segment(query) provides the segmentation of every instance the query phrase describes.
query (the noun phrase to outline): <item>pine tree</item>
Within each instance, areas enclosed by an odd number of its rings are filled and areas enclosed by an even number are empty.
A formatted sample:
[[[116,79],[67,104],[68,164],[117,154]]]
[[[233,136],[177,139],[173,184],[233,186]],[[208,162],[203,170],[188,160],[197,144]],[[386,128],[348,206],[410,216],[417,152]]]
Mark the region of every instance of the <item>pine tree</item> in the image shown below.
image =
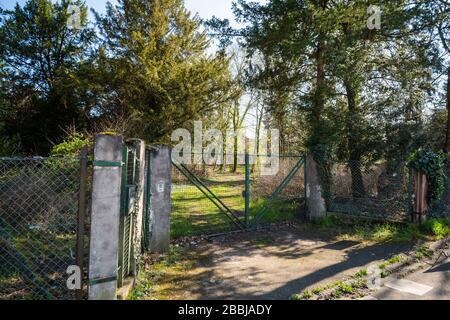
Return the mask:
[[[110,84],[103,96],[104,100],[102,106],[103,116],[114,116],[118,114],[124,114],[132,119],[134,125],[131,134],[137,133],[152,142],[166,140],[174,129],[188,126],[188,122],[199,118],[204,114],[216,108],[230,99],[231,84],[229,69],[229,60],[222,51],[214,55],[208,54],[209,43],[205,33],[199,30],[200,24],[198,17],[194,17],[185,9],[183,0],[119,0],[117,5],[107,3],[106,15],[95,14],[102,38],[98,64],[100,72],[104,72],[104,78],[99,80]]]
[[[80,79],[79,73],[83,65],[88,63],[88,51],[94,39],[93,30],[87,26],[87,8],[81,0],[72,1],[66,0],[56,3],[49,0],[28,0],[22,8],[18,3],[13,10],[1,10],[0,47],[1,83],[9,108],[1,113],[1,130],[3,135],[18,141],[24,153],[33,153],[46,154],[52,143],[58,143],[63,137],[65,128],[74,123],[81,127],[85,126],[89,112],[88,107],[80,97],[79,86]],[[80,28],[70,28],[67,23],[72,14],[67,9],[70,4],[80,7]]]

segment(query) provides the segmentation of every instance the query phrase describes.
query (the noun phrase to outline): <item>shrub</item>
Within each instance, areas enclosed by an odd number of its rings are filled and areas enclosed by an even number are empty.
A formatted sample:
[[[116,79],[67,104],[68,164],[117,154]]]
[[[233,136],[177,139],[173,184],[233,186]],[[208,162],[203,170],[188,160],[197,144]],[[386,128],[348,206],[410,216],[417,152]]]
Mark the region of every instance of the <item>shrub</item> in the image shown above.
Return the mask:
[[[52,147],[50,154],[51,157],[67,156],[71,157],[72,156],[74,157],[78,155],[82,148],[89,143],[89,138],[82,134],[75,132],[71,132],[63,142]]]
[[[425,221],[424,226],[425,230],[433,235],[439,239],[444,237],[448,235],[450,230],[449,229],[450,221],[446,219],[430,219]]]
[[[418,149],[410,155],[408,159],[409,166],[415,170],[415,171],[423,173],[427,176],[429,188],[428,193],[428,197],[430,201],[430,206],[433,206],[436,202],[440,200],[444,191],[445,187],[445,165],[446,155],[442,152],[436,153],[431,150],[423,149]]]

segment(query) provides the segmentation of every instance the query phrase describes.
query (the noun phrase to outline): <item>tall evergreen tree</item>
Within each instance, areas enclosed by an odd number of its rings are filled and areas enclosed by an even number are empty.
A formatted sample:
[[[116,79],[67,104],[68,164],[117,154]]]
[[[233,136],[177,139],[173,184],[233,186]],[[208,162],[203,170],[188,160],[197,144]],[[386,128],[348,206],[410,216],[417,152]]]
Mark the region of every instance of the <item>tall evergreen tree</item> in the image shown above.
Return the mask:
[[[246,25],[243,29],[233,30],[226,21],[210,20],[209,25],[224,34],[242,36],[249,52],[262,55],[267,62],[258,71],[255,80],[281,92],[293,94],[294,101],[307,116],[308,147],[313,150],[318,146],[326,146],[325,150],[331,151],[336,145],[340,146],[339,159],[348,161],[351,170],[353,195],[359,197],[365,194],[360,164],[366,160],[374,160],[383,155],[388,158],[394,154],[382,149],[391,147],[405,151],[397,153],[398,158],[404,159],[414,140],[414,129],[410,126],[420,122],[432,81],[429,70],[438,71],[436,44],[426,40],[427,26],[415,23],[420,17],[429,15],[430,7],[419,1],[423,8],[402,0],[377,2],[381,9],[381,28],[368,28],[370,1],[288,0],[270,0],[263,4],[238,0],[234,8],[237,18]],[[382,147],[383,141],[393,142],[398,128],[407,133],[401,141],[396,138],[396,143],[387,143]],[[374,119],[377,115],[382,117],[376,128]],[[344,96],[346,108],[341,108]],[[279,108],[278,114],[284,112]],[[402,121],[405,125],[399,126]]]
[[[103,116],[114,116],[118,114],[124,114],[133,120],[133,131],[151,141],[160,141],[168,138],[175,128],[186,127],[189,120],[198,119],[202,114],[212,110],[230,99],[230,90],[232,86],[229,69],[229,60],[223,52],[208,54],[209,43],[206,34],[199,30],[200,22],[199,17],[194,17],[185,9],[183,0],[119,0],[116,6],[108,2],[105,16],[95,13],[102,39],[98,64],[100,70],[105,70],[104,77],[101,81],[110,84],[104,95],[104,102],[101,109]]]
[[[22,8],[18,3],[13,10],[1,10],[0,45],[1,85],[10,108],[1,112],[2,135],[16,138],[24,153],[47,153],[52,143],[61,141],[68,125],[75,124],[83,127],[88,120],[89,108],[79,96],[79,72],[86,61],[89,48],[94,38],[93,30],[87,27],[87,8],[81,0],[64,0],[55,4],[49,0],[28,0]],[[73,28],[67,23],[73,14],[67,10],[70,4],[78,6],[80,10],[80,28]]]

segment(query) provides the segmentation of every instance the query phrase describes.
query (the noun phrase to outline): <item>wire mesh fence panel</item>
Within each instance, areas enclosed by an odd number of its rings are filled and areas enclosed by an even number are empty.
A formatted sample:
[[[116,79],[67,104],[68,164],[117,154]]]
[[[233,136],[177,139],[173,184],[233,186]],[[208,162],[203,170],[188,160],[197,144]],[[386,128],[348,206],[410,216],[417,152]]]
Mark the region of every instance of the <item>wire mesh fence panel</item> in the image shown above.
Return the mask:
[[[232,165],[212,165],[202,164],[200,165],[184,165],[180,167],[173,165],[172,178],[172,190],[171,235],[175,238],[182,236],[188,236],[218,233],[238,229],[239,225],[238,221],[244,222],[244,203],[243,192],[245,188],[245,169],[243,165],[234,166]],[[180,172],[181,168],[185,173]]]
[[[412,183],[410,177],[409,170],[404,166],[400,166],[395,169],[389,168],[385,163],[381,163],[372,165],[365,165],[357,161],[353,161],[346,164],[337,163],[332,166],[331,174],[331,178],[329,211],[369,217],[379,219],[394,221],[403,221],[409,218],[410,211],[412,203]]]
[[[445,175],[446,173],[444,184],[444,189],[442,195],[439,200],[432,204],[430,208],[429,215],[429,216],[439,218],[450,218],[450,164],[447,164],[445,170]]]
[[[66,273],[68,266],[76,264],[77,215],[78,209],[79,171],[80,173],[79,159],[71,158],[45,159],[41,158],[23,159],[3,159],[0,163],[0,299],[74,299],[75,292],[68,289],[66,283],[68,275]]]
[[[281,156],[272,160],[269,156],[259,156],[252,160],[251,171],[250,196],[250,213],[252,221],[256,220],[261,223],[284,221],[298,218],[304,213],[305,205],[305,181],[303,165],[304,156]],[[264,207],[268,207],[264,213]]]

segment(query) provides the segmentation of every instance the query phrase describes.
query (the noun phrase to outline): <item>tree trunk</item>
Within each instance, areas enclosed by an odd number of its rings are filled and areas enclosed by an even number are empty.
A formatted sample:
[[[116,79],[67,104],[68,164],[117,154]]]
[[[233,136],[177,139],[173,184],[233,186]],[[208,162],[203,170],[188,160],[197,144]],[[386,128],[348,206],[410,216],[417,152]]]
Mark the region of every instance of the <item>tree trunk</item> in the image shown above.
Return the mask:
[[[351,173],[352,183],[352,193],[353,197],[358,198],[364,197],[366,194],[361,168],[361,154],[360,149],[358,146],[359,142],[358,140],[359,136],[357,128],[359,120],[358,115],[356,92],[350,80],[346,80],[344,83],[346,90],[348,105],[348,114],[346,122],[347,128],[349,155],[349,165]]]
[[[316,85],[313,100],[313,109],[312,109],[310,122],[311,126],[311,134],[309,144],[313,147],[324,143],[325,140],[322,115],[324,107],[325,101],[324,96],[325,92],[325,68],[324,49],[325,45],[324,34],[319,34],[316,52]]]
[[[237,172],[238,160],[238,139],[236,135],[234,138],[234,149],[233,160],[233,164],[232,173],[236,173]]]
[[[447,123],[447,129],[446,140],[445,149],[449,157],[450,157],[450,66],[447,70],[448,74],[447,91],[447,110],[448,114]]]

